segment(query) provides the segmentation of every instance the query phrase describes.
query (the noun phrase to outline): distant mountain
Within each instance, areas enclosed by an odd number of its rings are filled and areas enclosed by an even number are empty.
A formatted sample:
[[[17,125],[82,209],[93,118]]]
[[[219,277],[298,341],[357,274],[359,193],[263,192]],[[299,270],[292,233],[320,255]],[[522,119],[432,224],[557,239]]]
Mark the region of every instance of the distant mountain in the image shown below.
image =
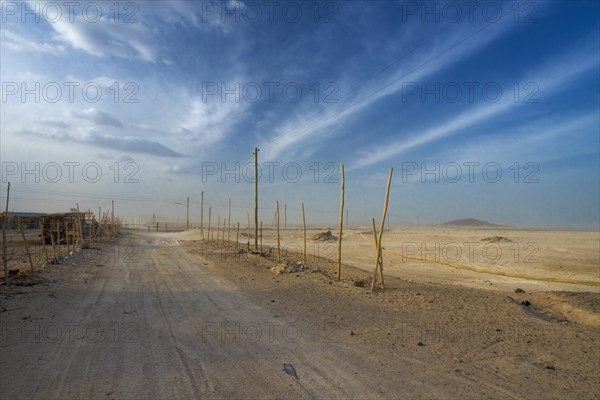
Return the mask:
[[[493,224],[489,222],[485,221],[478,220],[473,218],[468,218],[470,219],[465,219],[449,221],[441,224],[443,226],[457,226],[480,227],[488,227],[503,226],[501,225]]]

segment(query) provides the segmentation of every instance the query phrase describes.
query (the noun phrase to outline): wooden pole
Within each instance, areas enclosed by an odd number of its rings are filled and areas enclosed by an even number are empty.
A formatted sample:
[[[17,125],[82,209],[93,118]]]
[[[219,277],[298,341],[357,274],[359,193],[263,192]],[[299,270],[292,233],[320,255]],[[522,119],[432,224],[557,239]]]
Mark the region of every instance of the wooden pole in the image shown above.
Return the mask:
[[[204,240],[203,222],[203,213],[204,195],[204,191],[202,191],[201,194],[201,212],[200,225],[201,235]]]
[[[2,252],[4,275],[4,282],[6,286],[9,286],[9,273],[7,255],[7,247],[6,232],[8,221],[8,210],[9,202],[10,186],[10,182],[8,182],[6,204],[2,229]]]
[[[111,215],[111,237],[114,237],[116,233],[115,232],[114,227],[115,229],[114,218],[114,200],[112,200]]]
[[[378,246],[378,241],[376,229],[375,220],[376,219],[372,218],[372,229],[374,240],[374,247],[377,252]]]
[[[302,217],[303,226],[304,240],[304,265],[306,268],[307,264],[307,234],[306,230],[305,213],[304,204],[302,201],[301,205]]]
[[[281,261],[281,255],[280,236],[280,226],[279,221],[280,223],[279,208],[279,203],[280,202],[276,201],[276,221],[277,241],[278,261]]]
[[[236,250],[239,250],[239,236],[240,224],[238,221],[237,225],[236,236]]]
[[[88,207],[88,217],[90,217],[90,220],[88,224],[88,236],[91,244],[93,242],[92,235],[92,224],[93,220],[91,212],[91,211]]]
[[[229,220],[226,218],[224,218],[223,229],[222,236],[222,240],[224,246],[225,243],[225,227],[226,225],[229,226]],[[228,240],[229,238],[229,231],[228,233]]]
[[[386,191],[386,195],[384,204],[384,208],[382,213],[382,217],[377,245],[378,246],[377,253],[377,262],[375,266],[375,271],[372,282],[371,289],[374,290],[377,273],[377,268],[380,272],[381,282],[381,288],[384,288],[383,270],[382,251],[382,244],[383,232],[385,225],[389,199],[389,195],[391,184],[393,172],[393,168],[390,168],[390,171]]]
[[[284,204],[284,230],[287,230],[287,204]]]
[[[346,227],[349,228],[349,221],[348,214],[348,210],[346,207]]]
[[[56,242],[57,242],[58,257],[60,260],[61,255],[60,240],[60,218],[57,218],[56,230],[57,238]]]
[[[186,199],[186,230],[188,230],[190,229],[189,218],[189,196],[187,196]]]
[[[247,238],[248,248],[249,250],[250,236],[250,219],[249,212],[247,209]]]
[[[209,207],[208,212],[208,236],[207,236],[209,241],[213,240],[212,239],[211,234],[211,213],[212,207]]]
[[[260,254],[264,253],[263,252],[263,231],[262,220],[260,223]]]
[[[254,185],[255,192],[254,195],[254,232],[255,238],[254,242],[255,246],[255,250],[258,250],[258,203],[258,156],[259,149],[255,146],[254,153]]]
[[[218,216],[217,234],[217,242],[219,241],[220,225],[220,218],[222,217]]]
[[[339,229],[338,248],[338,280],[341,280],[342,260],[342,242],[343,228],[344,206],[345,182],[344,166],[343,163],[340,163],[341,175],[341,194],[340,217]]]
[[[29,251],[29,247],[25,236],[21,220],[21,217],[17,219],[19,229],[24,243],[25,249],[28,259],[32,275],[35,272],[33,262]]]
[[[374,240],[374,246],[376,257],[376,263],[373,272],[374,277],[376,277],[377,271],[379,267],[382,262],[382,258],[380,252],[379,254],[379,249],[377,233],[376,229],[375,220],[376,219],[372,218],[372,229]],[[372,291],[373,289],[373,283],[372,285]]]
[[[69,237],[68,232],[69,234],[68,224],[68,220],[66,217],[64,220],[65,238],[67,250],[67,254],[66,254],[70,259],[70,246]]]
[[[44,220],[42,217],[41,222],[42,220],[41,228],[41,232],[40,236],[41,238],[43,251],[45,255],[46,265],[49,262],[47,250],[45,244],[45,240],[43,232],[44,232]]]
[[[79,236],[80,239],[83,239],[83,227],[81,223],[81,218],[80,211],[78,203],[76,203],[77,213],[77,232]]]
[[[49,225],[49,230],[52,248],[53,250],[53,260],[55,263],[58,259],[57,258],[57,253],[56,246],[53,233],[53,226],[52,224],[53,220],[50,220]]]
[[[228,224],[227,223],[228,228],[227,235],[227,239],[228,243],[230,240],[230,232],[231,214],[231,199],[229,199],[229,203],[228,218],[227,220]]]

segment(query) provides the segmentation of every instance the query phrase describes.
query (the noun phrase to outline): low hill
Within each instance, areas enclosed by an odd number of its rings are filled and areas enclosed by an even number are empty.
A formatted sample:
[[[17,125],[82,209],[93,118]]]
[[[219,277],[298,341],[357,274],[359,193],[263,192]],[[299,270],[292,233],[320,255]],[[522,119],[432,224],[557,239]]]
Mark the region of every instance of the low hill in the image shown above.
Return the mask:
[[[441,224],[443,226],[456,226],[479,227],[488,227],[503,226],[501,225],[493,224],[489,222],[485,221],[478,220],[474,218],[468,218],[470,219],[465,219],[449,221]]]

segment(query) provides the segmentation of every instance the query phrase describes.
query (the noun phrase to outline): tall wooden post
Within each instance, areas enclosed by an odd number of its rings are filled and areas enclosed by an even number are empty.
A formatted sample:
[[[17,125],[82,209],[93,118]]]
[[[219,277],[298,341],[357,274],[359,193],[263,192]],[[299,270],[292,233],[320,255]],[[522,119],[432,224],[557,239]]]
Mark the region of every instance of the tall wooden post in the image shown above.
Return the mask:
[[[342,258],[342,242],[343,228],[344,206],[345,182],[344,166],[343,163],[340,163],[341,177],[341,194],[340,217],[339,229],[338,248],[338,280],[341,280]]]
[[[35,271],[34,270],[34,266],[29,249],[28,243],[24,233],[24,230],[22,224],[21,218],[18,218],[17,223],[18,221],[18,226],[23,240],[29,263],[32,275]]]
[[[376,255],[376,265],[374,269],[374,274],[376,277],[377,271],[377,270],[382,262],[382,258],[380,253],[379,252],[378,236],[377,235],[375,220],[376,219],[372,218],[372,229],[374,240],[374,247]]]
[[[209,207],[208,212],[208,239],[209,241],[212,240],[211,233],[211,213],[212,207]]]
[[[42,218],[40,237],[41,237],[43,251],[45,256],[45,263],[48,264],[49,262],[48,254],[45,241],[44,234],[44,219]]]
[[[58,257],[60,260],[61,255],[60,240],[60,225],[61,219],[59,218],[57,218],[56,230],[57,238],[57,243]]]
[[[201,235],[204,240],[203,222],[203,211],[204,195],[204,191],[202,191],[201,194],[201,212],[200,225]]]
[[[49,230],[52,248],[53,250],[53,263],[57,263],[58,262],[56,244],[54,239],[53,230],[53,223],[52,225],[53,220],[51,219],[49,222]]]
[[[254,242],[255,246],[255,250],[258,250],[258,191],[258,179],[259,181],[258,172],[258,154],[259,150],[256,146],[253,153],[254,157],[254,199],[254,232],[255,238]]]
[[[284,204],[284,230],[287,230],[287,204]]]
[[[349,228],[349,221],[348,214],[348,210],[346,207],[346,227]]]
[[[377,253],[375,269],[371,287],[372,291],[374,289],[377,276],[377,270],[381,271],[380,272],[381,282],[381,287],[384,288],[383,270],[382,251],[382,242],[383,232],[385,225],[389,199],[389,195],[391,184],[393,172],[393,168],[390,168],[390,171],[386,191],[386,195],[384,204],[384,208],[382,213],[382,217],[377,245]]]
[[[281,261],[281,255],[280,236],[280,222],[279,207],[279,203],[280,202],[276,201],[276,221],[277,241],[278,261]]]
[[[189,218],[189,196],[187,196],[186,201],[186,230],[188,230],[190,229]]]
[[[247,211],[247,237],[248,249],[249,251],[250,235],[250,220],[249,211]]]
[[[114,237],[115,236],[115,232],[114,230],[115,226],[114,213],[114,200],[112,200],[111,217],[111,231],[112,235],[110,236]]]
[[[81,216],[78,203],[76,203],[77,213],[77,230],[79,237],[79,238],[83,240],[83,227],[81,219]],[[75,252],[75,249],[73,249],[73,252]]]
[[[259,249],[261,256],[263,252],[263,231],[262,220],[260,223],[260,251]]]
[[[240,224],[238,221],[237,225],[236,236],[236,250],[239,250],[239,236]]]
[[[230,239],[230,234],[231,216],[231,199],[229,199],[229,206],[227,224],[228,229],[227,234],[227,240],[229,243]]]
[[[8,221],[8,210],[9,202],[10,186],[10,182],[8,182],[6,204],[2,229],[2,252],[4,275],[4,282],[6,286],[9,286],[9,275],[7,255],[7,249],[6,232]]]
[[[304,238],[304,265],[306,268],[307,264],[307,235],[306,228],[305,215],[304,204],[302,201],[301,205],[302,217],[303,228]]]

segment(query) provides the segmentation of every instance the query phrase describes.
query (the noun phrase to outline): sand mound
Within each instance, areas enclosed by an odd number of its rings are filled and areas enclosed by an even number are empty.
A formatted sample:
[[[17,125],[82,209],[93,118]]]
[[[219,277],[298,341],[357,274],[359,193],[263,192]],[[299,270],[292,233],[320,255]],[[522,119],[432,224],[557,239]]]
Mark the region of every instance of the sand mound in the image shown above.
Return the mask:
[[[488,237],[481,239],[482,242],[497,243],[508,243],[513,241],[509,239],[504,237],[498,236],[494,236],[492,237]]]
[[[328,232],[323,232],[316,234],[312,237],[312,240],[319,241],[335,241],[339,239],[337,237],[333,235],[331,231],[326,231]]]

